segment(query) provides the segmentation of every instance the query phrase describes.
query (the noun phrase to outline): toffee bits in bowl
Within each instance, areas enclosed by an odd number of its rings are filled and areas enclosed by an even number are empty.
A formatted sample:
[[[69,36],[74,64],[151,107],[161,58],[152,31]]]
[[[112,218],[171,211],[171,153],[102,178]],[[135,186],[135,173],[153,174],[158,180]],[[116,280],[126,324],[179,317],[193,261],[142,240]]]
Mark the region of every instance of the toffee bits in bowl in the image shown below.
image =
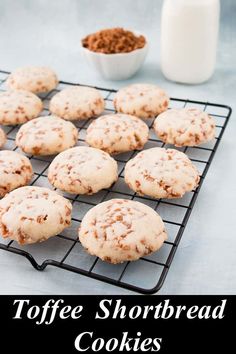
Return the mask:
[[[137,49],[143,48],[146,43],[146,38],[142,35],[136,35],[132,32],[121,28],[113,28],[111,29],[105,29],[89,35],[82,39],[82,45],[91,51],[96,52],[108,54],[127,53]]]
[[[121,28],[113,28],[109,29],[105,29],[89,35],[82,39],[82,50],[87,60],[95,69],[101,75],[105,78],[111,80],[122,80],[127,79],[135,74],[140,68],[143,63],[147,53],[148,47],[146,39],[142,34]]]

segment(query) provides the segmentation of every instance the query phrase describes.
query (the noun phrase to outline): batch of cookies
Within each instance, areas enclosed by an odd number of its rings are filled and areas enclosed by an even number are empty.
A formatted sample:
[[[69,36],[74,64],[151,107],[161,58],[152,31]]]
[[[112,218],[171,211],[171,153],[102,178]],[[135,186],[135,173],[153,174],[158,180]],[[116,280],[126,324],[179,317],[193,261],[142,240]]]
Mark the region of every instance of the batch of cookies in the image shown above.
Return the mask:
[[[90,195],[112,186],[118,180],[118,165],[113,155],[135,150],[142,150],[149,138],[149,126],[145,123],[154,118],[153,130],[161,141],[178,147],[199,145],[215,138],[215,124],[213,118],[204,112],[194,108],[169,109],[169,97],[161,88],[150,84],[133,84],[119,90],[115,95],[114,102],[115,114],[104,114],[105,102],[99,91],[94,88],[79,86],[73,86],[61,90],[51,98],[49,108],[51,115],[39,116],[43,109],[43,103],[36,94],[50,92],[58,86],[57,76],[50,68],[33,66],[20,68],[11,73],[6,81],[7,91],[0,92],[0,125],[21,125],[16,136],[15,144],[22,152],[0,150],[0,233],[2,237],[14,240],[23,245],[43,241],[62,232],[71,222],[72,203],[55,190],[79,195],[84,194]],[[167,235],[163,221],[156,211],[144,204],[133,200],[123,199],[112,199],[101,203],[90,209],[82,220],[78,233],[80,242],[88,253],[110,263],[118,263],[135,260],[158,250],[166,239]],[[124,171],[124,180],[130,189],[140,195],[145,195],[155,198],[181,198],[185,193],[195,189],[199,182],[199,173],[186,154],[176,149],[169,149],[155,147],[139,152],[127,162]],[[56,155],[48,168],[48,180],[56,190],[29,185],[33,175],[33,169],[29,158],[22,153],[31,155]],[[86,146],[76,146],[80,132],[72,121],[94,118],[86,130]],[[0,127],[0,145],[3,149],[7,137]]]

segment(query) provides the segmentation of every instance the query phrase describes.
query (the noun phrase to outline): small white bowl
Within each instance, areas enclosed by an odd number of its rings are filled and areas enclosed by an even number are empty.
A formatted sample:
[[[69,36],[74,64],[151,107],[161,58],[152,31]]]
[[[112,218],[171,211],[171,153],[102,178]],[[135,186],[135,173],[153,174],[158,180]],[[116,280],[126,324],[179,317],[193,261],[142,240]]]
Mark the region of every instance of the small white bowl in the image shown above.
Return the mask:
[[[97,72],[106,79],[111,80],[124,80],[129,78],[133,76],[141,67],[144,61],[148,51],[148,44],[147,41],[143,48],[137,49],[127,53],[106,54],[92,51],[86,48],[81,45],[81,49],[89,64],[94,67]],[[140,35],[140,32],[132,31],[136,35]]]

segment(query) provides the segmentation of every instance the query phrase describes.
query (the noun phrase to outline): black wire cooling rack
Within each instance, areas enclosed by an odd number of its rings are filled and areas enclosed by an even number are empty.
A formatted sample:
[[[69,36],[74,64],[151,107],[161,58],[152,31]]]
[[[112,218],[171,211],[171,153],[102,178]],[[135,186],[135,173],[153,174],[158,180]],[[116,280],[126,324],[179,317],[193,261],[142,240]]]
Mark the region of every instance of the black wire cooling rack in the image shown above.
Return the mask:
[[[162,199],[158,200],[143,196],[139,196],[128,188],[125,184],[123,174],[125,163],[137,153],[135,151],[115,156],[119,167],[119,177],[117,182],[110,188],[91,196],[64,194],[73,203],[72,225],[61,234],[48,240],[44,243],[24,246],[20,246],[14,241],[3,240],[0,244],[0,249],[20,255],[28,259],[34,268],[41,271],[50,265],[76,273],[137,292],[149,294],[157,292],[162,286],[168,272],[203,182],[217,149],[232,111],[230,107],[224,105],[183,99],[171,98],[170,108],[193,107],[200,108],[213,116],[216,122],[217,130],[216,138],[212,142],[196,147],[188,147],[177,149],[186,153],[197,167],[201,175],[200,184],[196,190],[187,194],[181,199],[166,200]],[[84,215],[90,208],[101,202],[112,198],[125,198],[140,201],[150,206],[162,216],[168,233],[168,240],[158,252],[134,262],[128,262],[116,265],[107,264],[95,257],[91,256],[84,251],[77,237],[77,230]],[[52,188],[47,179],[47,170],[53,157],[42,157],[29,155],[34,171],[34,177],[31,184]],[[57,89],[40,96],[44,102],[43,116],[48,114],[48,104],[52,96],[61,89],[75,84],[61,81]],[[7,141],[5,148],[11,150],[18,150],[14,142],[18,128],[14,126],[3,127],[7,135]],[[116,90],[95,87],[100,91],[106,102],[106,113],[114,112],[112,101]],[[153,120],[149,120],[150,138],[146,145],[145,149],[157,146],[164,147],[170,146],[163,143],[157,138],[152,129]],[[85,145],[85,132],[91,120],[76,122],[79,132],[78,145]],[[4,71],[0,71],[0,91],[5,90],[5,81],[9,73]]]

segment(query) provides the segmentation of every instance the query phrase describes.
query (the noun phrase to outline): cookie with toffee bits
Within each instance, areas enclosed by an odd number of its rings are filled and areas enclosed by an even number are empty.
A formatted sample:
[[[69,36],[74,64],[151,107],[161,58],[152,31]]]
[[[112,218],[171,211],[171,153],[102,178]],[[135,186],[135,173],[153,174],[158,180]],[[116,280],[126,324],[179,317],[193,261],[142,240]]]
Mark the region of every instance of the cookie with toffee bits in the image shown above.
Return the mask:
[[[29,159],[25,156],[13,151],[6,150],[2,150],[0,153],[0,196],[2,197],[9,192],[16,188],[27,185],[30,181],[32,177],[33,173],[32,167]]]
[[[13,90],[0,93],[0,124],[5,125],[16,125],[24,123],[38,116],[43,108],[43,104],[41,100],[37,96],[30,92],[23,90]]]
[[[133,261],[158,250],[167,238],[167,234],[161,217],[150,207],[141,203],[134,201],[122,199],[111,199],[111,200],[101,203],[89,210],[83,219],[79,231],[79,238],[81,243],[87,252],[98,257],[104,261],[111,263],[121,263],[125,261]]]
[[[145,150],[139,153],[132,159],[128,161],[125,167],[125,181],[130,188],[141,195],[147,195],[156,198],[180,198],[187,192],[194,190],[197,186],[199,182],[199,175],[197,169],[184,153],[174,149],[168,149],[157,147]]]
[[[5,144],[7,139],[6,136],[5,131],[4,133],[3,129],[0,128],[0,148]]]
[[[159,115],[156,119],[153,126],[154,130],[160,139],[166,143],[170,144],[174,144],[176,146],[196,146],[211,140],[215,138],[215,123],[213,118],[205,112],[202,111],[196,108],[184,108],[182,109],[171,109]]]
[[[56,74],[51,68],[43,66],[27,66],[18,68],[11,73],[8,78],[6,82],[8,88],[18,90],[26,90],[35,93],[41,93],[48,92],[54,89],[58,84],[58,79]]]
[[[167,109],[169,104],[169,98],[164,90],[155,85],[149,84],[144,84],[140,83],[130,85],[119,90],[116,94],[114,100],[114,106],[118,113],[122,113],[134,115],[140,118],[146,119],[155,117]]]
[[[48,175],[49,182],[55,187],[63,191],[74,194],[93,194],[104,188],[108,188],[118,179],[117,163],[109,154],[98,149],[83,146],[79,146],[67,150],[57,155],[49,166]]]
[[[23,124],[17,133],[16,138],[16,145],[21,148],[24,152],[28,154],[39,155],[50,155],[54,154],[59,153],[75,145],[77,141],[78,137],[78,133],[77,129],[71,122],[67,121],[55,116],[45,116],[36,118],[31,121]]]
[[[15,240],[20,244],[30,244],[43,241],[62,232],[66,227],[70,226],[72,205],[69,201],[54,191],[41,187],[30,186],[20,188],[10,193],[0,201],[0,232],[3,237]]]
[[[69,88],[64,89],[51,98],[49,109],[52,113],[67,120],[81,120],[90,118],[95,117],[101,114],[104,110],[105,105],[104,100],[99,91],[93,88],[87,87],[78,86],[74,86]]]
[[[86,138],[86,142],[93,147],[98,148],[111,154],[118,154],[124,152],[135,150],[141,150],[148,139],[149,131],[148,126],[143,121],[138,118],[134,116],[122,114],[108,114],[110,115],[105,115],[98,118],[91,123],[87,130]]]

